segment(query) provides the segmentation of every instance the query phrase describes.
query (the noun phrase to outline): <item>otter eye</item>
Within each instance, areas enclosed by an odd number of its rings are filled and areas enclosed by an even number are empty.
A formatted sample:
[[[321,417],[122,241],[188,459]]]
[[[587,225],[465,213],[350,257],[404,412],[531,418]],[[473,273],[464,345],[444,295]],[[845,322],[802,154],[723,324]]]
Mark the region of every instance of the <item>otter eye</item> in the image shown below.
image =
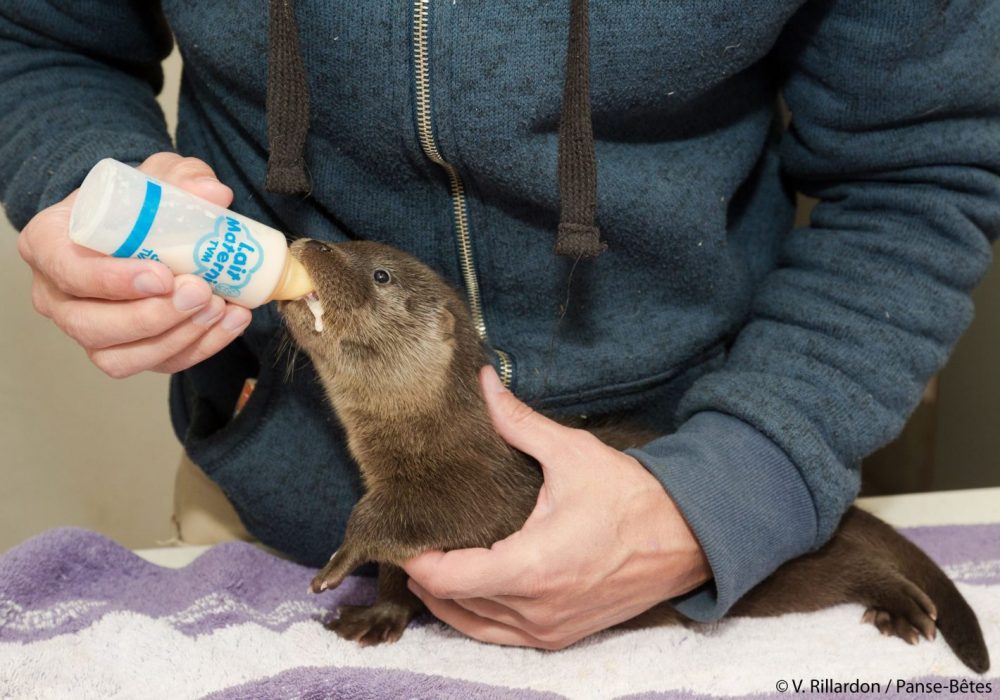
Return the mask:
[[[391,280],[391,276],[387,270],[381,269],[376,269],[373,274],[374,281],[378,284],[382,284],[383,285],[389,283]]]

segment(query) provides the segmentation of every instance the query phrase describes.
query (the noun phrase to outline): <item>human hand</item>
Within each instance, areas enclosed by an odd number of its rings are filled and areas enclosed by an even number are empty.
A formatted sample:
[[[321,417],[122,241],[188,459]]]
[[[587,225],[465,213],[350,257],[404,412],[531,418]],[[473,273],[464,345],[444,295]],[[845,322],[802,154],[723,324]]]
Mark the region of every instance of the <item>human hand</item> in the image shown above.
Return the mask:
[[[84,347],[90,360],[110,377],[123,378],[143,371],[176,372],[187,368],[218,352],[236,338],[251,321],[250,311],[213,295],[209,284],[195,275],[174,276],[166,266],[154,261],[110,257],[74,244],[68,237],[70,214],[77,191],[62,201],[38,213],[23,230],[17,243],[20,256],[33,268],[32,298],[35,309]],[[217,180],[210,166],[199,160],[165,152],[150,157],[138,168],[149,175],[172,184],[223,207],[228,207],[233,198],[232,190]]]
[[[691,530],[662,486],[636,459],[610,447],[587,432],[564,427],[531,410],[503,387],[492,368],[481,371],[480,382],[495,429],[508,443],[539,460],[545,476],[535,508],[522,529],[489,548],[425,552],[403,564],[411,579],[408,585],[436,617],[475,639],[499,644],[559,649],[635,616],[658,603],[696,588],[712,576],[706,557]]]

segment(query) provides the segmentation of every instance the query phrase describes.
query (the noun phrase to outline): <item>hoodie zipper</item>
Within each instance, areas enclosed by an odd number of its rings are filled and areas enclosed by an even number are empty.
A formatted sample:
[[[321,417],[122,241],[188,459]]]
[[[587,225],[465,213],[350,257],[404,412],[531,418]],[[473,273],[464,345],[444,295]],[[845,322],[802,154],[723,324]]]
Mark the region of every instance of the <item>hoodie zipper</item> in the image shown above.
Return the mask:
[[[474,264],[464,184],[456,168],[442,157],[434,138],[431,114],[430,69],[428,42],[428,7],[430,0],[413,0],[413,51],[415,68],[417,128],[420,145],[427,158],[441,167],[448,176],[452,205],[452,213],[458,241],[460,265],[474,326],[481,340],[489,345],[489,339],[484,317],[478,278]],[[499,376],[504,385],[509,387],[512,379],[512,364],[508,355],[504,351],[493,348],[499,360]]]

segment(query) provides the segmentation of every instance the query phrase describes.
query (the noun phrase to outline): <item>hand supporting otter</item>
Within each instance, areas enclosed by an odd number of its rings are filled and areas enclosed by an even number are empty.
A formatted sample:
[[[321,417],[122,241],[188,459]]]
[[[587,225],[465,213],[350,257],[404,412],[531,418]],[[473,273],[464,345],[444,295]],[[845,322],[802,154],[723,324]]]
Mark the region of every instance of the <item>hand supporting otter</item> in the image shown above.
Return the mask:
[[[411,578],[409,586],[436,617],[475,639],[499,644],[558,649],[631,618],[662,601],[683,594],[709,580],[711,572],[702,549],[666,491],[635,459],[608,446],[587,432],[564,427],[533,411],[503,387],[492,368],[484,368],[479,378],[495,429],[508,443],[539,460],[545,474],[536,507],[522,529],[487,549],[426,552],[404,563]]]

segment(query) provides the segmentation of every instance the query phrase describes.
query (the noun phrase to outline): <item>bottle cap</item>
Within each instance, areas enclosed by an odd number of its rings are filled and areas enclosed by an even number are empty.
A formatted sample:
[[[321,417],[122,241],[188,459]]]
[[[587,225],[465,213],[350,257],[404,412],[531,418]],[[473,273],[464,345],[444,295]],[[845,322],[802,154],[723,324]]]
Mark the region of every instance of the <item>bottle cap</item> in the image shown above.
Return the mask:
[[[315,286],[301,262],[289,254],[282,275],[269,300],[290,300],[299,299],[314,290]]]

